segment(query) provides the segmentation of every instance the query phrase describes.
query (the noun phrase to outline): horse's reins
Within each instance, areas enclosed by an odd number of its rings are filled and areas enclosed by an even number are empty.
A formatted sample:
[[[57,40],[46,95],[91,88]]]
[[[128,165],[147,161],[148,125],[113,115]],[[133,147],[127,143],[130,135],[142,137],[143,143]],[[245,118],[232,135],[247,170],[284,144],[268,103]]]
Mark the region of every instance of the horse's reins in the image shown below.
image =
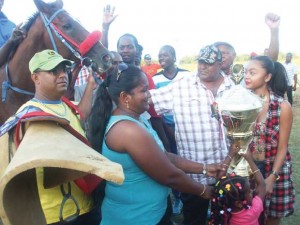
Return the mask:
[[[41,17],[49,35],[54,51],[58,52],[58,50],[55,42],[54,37],[51,31],[52,30],[56,36],[72,53],[72,54],[82,62],[86,59],[82,57],[79,52],[74,49],[69,43],[70,43],[79,49],[80,49],[80,44],[77,43],[62,32],[55,26],[52,22],[58,14],[66,10],[62,9],[59,9],[48,19],[41,11],[40,13]],[[6,75],[6,79],[2,84],[2,102],[6,101],[7,94],[7,90],[10,89],[18,93],[34,96],[34,93],[12,86],[11,81],[10,75],[8,67],[8,63],[7,61],[5,68]],[[94,73],[93,74],[95,77]],[[96,76],[95,79],[96,81]]]

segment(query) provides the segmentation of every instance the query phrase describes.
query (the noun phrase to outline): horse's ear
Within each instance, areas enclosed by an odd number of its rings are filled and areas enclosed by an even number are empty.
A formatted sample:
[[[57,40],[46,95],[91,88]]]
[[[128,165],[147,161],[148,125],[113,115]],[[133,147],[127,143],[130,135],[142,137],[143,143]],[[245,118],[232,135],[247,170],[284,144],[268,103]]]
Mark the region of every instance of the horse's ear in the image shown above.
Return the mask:
[[[55,2],[47,3],[41,0],[33,0],[35,4],[39,11],[44,13],[47,14],[51,14],[56,11],[62,8],[63,6],[63,1],[61,0],[56,0]]]

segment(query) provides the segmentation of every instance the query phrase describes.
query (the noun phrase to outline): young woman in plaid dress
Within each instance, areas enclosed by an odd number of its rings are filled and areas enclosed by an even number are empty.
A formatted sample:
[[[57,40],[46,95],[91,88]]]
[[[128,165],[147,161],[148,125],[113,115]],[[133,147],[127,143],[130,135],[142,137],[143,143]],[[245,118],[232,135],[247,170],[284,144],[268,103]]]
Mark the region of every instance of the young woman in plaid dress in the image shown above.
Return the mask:
[[[266,184],[265,215],[267,216],[266,225],[279,225],[282,217],[290,216],[294,211],[295,192],[293,182],[291,178],[292,170],[291,156],[288,150],[288,143],[292,125],[293,118],[291,106],[287,101],[282,98],[287,86],[285,75],[286,72],[281,64],[277,62],[274,63],[271,59],[266,56],[257,56],[250,61],[248,65],[245,80],[246,87],[262,98],[264,102],[264,106],[257,119],[254,131],[254,139],[250,146],[253,153],[254,159],[259,166],[264,175]]]

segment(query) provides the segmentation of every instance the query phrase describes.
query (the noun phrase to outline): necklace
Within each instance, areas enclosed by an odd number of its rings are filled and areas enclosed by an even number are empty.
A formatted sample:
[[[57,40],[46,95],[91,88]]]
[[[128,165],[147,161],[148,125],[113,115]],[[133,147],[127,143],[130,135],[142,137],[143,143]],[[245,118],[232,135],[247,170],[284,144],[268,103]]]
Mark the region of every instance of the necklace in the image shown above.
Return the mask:
[[[31,100],[39,103],[44,107],[54,113],[60,116],[61,117],[65,117],[67,112],[65,104],[63,102],[57,103],[50,103],[51,105],[55,105],[59,106],[62,105],[63,107],[63,113],[59,112],[58,111],[53,109],[53,108],[48,106],[47,104],[49,104],[35,98],[34,98]]]

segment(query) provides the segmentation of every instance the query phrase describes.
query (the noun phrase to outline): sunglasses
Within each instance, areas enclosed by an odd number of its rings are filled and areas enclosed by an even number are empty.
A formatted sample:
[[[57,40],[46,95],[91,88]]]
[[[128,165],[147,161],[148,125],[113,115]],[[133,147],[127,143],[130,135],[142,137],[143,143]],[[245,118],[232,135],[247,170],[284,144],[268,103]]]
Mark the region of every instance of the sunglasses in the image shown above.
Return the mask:
[[[67,66],[61,66],[57,67],[51,70],[39,70],[39,69],[35,72],[45,72],[50,73],[55,76],[57,76],[61,74],[61,73],[70,74],[71,72],[71,67]]]

